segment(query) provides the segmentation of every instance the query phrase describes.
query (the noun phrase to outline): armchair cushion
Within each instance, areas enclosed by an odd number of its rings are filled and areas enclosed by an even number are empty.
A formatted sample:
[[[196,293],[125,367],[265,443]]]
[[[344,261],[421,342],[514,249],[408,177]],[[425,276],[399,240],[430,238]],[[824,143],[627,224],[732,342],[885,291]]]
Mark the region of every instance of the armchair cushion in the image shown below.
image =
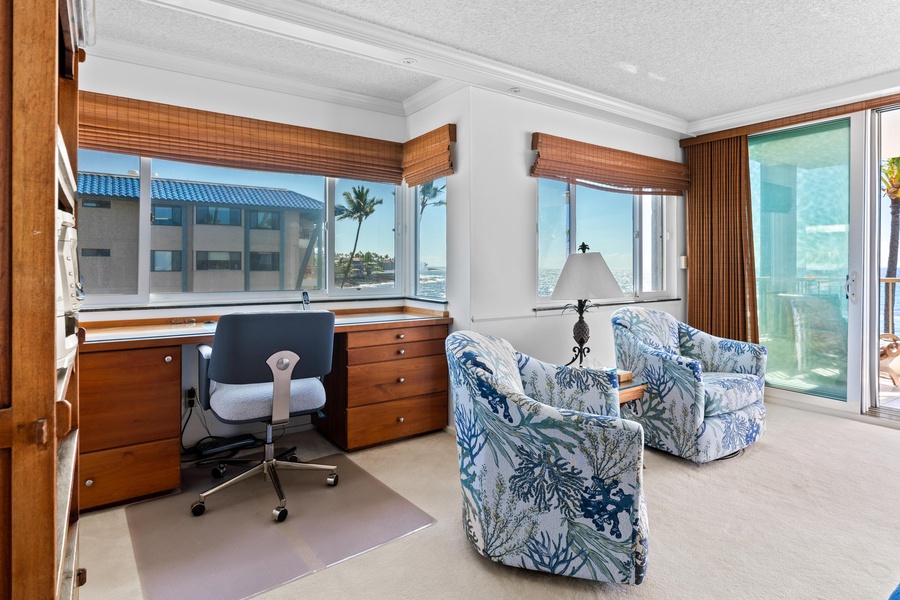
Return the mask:
[[[760,378],[754,375],[735,373],[704,373],[703,378],[705,402],[704,416],[712,416],[737,411],[763,399],[763,389]]]
[[[576,368],[547,363],[516,351],[517,359],[525,394],[540,402],[559,408],[615,417],[619,417],[618,380],[614,369],[594,369],[583,367]]]

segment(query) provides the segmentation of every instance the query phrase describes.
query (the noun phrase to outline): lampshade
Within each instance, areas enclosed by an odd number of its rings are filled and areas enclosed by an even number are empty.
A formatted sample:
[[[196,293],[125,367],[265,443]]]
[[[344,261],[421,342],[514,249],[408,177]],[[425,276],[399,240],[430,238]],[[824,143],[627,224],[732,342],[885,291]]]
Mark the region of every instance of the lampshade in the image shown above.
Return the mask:
[[[601,254],[597,252],[577,253],[569,254],[551,297],[556,300],[601,299],[619,297],[623,295],[622,291]]]

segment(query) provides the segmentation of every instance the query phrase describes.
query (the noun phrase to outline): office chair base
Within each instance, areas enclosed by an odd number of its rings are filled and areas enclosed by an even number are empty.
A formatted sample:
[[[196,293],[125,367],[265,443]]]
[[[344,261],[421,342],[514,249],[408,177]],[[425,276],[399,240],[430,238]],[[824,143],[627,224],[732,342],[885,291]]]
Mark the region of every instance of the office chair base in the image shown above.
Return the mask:
[[[199,499],[191,505],[191,512],[193,516],[201,516],[205,511],[205,502],[207,497],[252,477],[260,473],[264,474],[267,481],[271,481],[279,499],[279,504],[273,511],[272,516],[275,521],[282,522],[287,518],[286,499],[277,472],[281,470],[327,470],[332,472],[326,477],[327,486],[337,486],[339,479],[336,470],[337,466],[306,463],[269,459],[261,462],[233,478],[214,487],[199,495]]]

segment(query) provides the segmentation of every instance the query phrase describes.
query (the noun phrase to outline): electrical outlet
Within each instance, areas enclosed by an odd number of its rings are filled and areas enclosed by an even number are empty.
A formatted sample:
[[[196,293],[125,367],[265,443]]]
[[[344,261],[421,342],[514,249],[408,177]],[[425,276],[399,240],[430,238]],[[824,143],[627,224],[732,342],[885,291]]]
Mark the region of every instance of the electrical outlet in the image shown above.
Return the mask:
[[[184,393],[184,407],[185,409],[194,407],[196,402],[196,391],[194,387],[187,389]]]

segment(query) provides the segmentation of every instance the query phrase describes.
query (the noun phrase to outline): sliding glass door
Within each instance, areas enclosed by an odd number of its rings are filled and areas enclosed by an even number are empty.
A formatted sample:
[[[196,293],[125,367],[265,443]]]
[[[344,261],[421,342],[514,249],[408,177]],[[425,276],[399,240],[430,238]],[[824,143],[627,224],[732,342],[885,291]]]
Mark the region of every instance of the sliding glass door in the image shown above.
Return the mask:
[[[750,137],[751,184],[760,338],[768,350],[767,384],[773,387],[841,401],[847,401],[848,379],[848,342],[852,312],[847,287],[853,285],[851,263],[851,118],[833,121]]]

